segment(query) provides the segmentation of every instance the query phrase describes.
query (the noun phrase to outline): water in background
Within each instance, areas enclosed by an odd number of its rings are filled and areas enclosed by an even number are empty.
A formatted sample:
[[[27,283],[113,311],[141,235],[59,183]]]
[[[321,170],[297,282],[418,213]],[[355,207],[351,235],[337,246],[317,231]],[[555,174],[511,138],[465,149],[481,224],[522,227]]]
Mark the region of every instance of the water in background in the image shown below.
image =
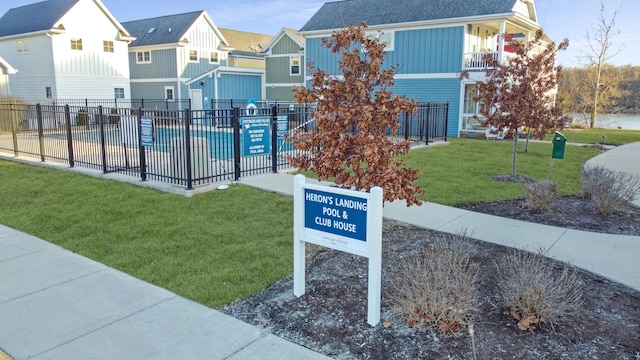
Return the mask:
[[[640,114],[603,114],[596,117],[596,128],[616,129],[618,128],[626,130],[640,130]],[[570,114],[569,117],[574,118],[576,122],[581,123],[588,124],[589,119],[587,114],[587,119],[581,114]]]

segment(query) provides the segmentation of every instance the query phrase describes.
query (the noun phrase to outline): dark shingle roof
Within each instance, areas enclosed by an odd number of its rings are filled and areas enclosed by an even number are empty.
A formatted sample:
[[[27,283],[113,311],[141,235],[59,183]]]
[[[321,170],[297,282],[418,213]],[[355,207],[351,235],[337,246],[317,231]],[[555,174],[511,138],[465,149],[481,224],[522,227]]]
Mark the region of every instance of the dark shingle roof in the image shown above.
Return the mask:
[[[132,36],[136,38],[129,47],[178,43],[196,20],[204,11],[196,11],[187,13],[172,15],[121,23]]]
[[[344,28],[350,25],[359,25],[365,20],[369,26],[403,23],[439,20],[508,13],[512,12],[517,0],[387,0],[346,0],[325,3],[299,31],[303,32]]]
[[[11,9],[0,18],[0,37],[50,30],[59,19],[71,9],[79,0],[50,0]]]

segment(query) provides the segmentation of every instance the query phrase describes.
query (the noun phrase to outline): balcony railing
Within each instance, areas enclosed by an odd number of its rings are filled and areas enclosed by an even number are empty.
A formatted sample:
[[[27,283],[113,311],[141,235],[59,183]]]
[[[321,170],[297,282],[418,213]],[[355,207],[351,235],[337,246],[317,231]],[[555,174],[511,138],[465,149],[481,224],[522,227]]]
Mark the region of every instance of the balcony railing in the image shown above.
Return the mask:
[[[498,60],[499,52],[474,52],[470,53],[464,53],[464,70],[482,70],[488,67],[488,62],[485,55],[490,55],[494,60]]]
[[[488,67],[488,62],[485,56],[490,55],[494,60],[498,60],[499,52],[473,52],[469,53],[464,53],[464,70],[483,70]],[[507,62],[511,60],[515,54],[504,51],[502,61]]]

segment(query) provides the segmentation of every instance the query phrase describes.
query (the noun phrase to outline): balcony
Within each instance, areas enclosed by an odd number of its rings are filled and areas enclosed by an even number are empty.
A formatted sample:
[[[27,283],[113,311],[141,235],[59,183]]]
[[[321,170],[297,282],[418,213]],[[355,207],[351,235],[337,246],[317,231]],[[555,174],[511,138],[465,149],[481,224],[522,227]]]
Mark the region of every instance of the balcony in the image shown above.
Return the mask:
[[[488,67],[488,62],[485,56],[490,55],[494,60],[498,60],[499,56],[499,52],[473,52],[464,54],[464,58],[463,69],[471,71],[481,71]],[[508,52],[503,52],[502,62],[508,62],[515,55]]]

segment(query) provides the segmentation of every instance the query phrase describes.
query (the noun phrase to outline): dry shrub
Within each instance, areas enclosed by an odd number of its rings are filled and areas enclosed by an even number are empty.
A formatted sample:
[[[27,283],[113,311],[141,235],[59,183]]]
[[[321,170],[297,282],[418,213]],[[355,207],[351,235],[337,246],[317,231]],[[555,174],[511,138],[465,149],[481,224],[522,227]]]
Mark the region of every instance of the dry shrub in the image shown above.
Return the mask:
[[[632,174],[611,170],[601,166],[592,166],[583,168],[582,172],[581,183],[583,194],[591,199],[594,206],[599,213],[604,214],[612,213],[629,204],[636,196],[640,196],[640,177]]]
[[[555,182],[548,180],[542,180],[525,184],[528,194],[527,205],[529,209],[533,211],[544,212],[548,210],[553,203],[557,194],[557,185]]]
[[[439,238],[426,252],[414,256],[406,260],[393,275],[390,290],[390,296],[392,301],[401,315],[406,317],[408,326],[415,326],[424,328],[435,327],[438,332],[452,336],[466,330],[477,307],[476,295],[478,286],[477,281],[479,267],[477,263],[472,263],[469,257],[457,252],[454,248],[463,249],[466,253],[474,250],[470,248],[463,248],[460,241],[453,241],[449,238]]]
[[[561,317],[579,312],[582,304],[582,291],[580,287],[580,278],[578,273],[565,264],[561,269],[556,269],[554,261],[542,255],[514,249],[510,254],[496,261],[498,280],[498,285],[501,291],[499,295],[503,304],[509,309],[512,316],[518,321],[517,325],[522,330],[534,331],[540,325],[547,323],[552,327]]]

